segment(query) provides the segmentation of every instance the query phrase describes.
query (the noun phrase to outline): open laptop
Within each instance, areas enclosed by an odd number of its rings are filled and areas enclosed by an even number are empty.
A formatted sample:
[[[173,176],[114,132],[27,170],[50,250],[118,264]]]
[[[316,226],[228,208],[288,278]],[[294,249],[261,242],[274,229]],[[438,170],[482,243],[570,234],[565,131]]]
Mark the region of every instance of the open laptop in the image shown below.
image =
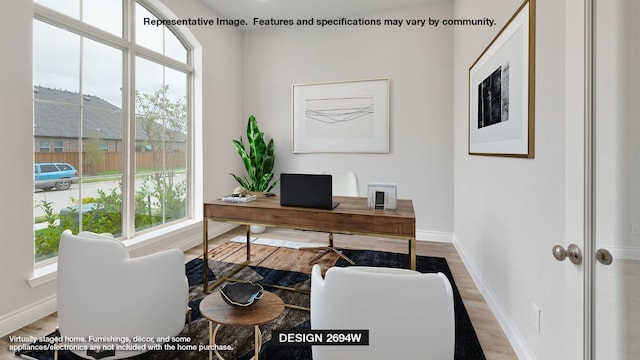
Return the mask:
[[[332,176],[327,174],[302,174],[282,173],[280,177],[280,204],[283,206],[290,206],[314,208],[331,209],[335,208],[340,203],[332,201]]]

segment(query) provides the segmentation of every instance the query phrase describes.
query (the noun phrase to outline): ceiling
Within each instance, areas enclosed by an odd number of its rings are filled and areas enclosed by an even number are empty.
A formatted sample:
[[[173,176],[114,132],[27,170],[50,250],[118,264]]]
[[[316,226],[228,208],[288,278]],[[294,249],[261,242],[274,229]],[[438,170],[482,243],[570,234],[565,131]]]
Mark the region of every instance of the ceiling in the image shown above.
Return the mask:
[[[200,0],[204,3],[222,18],[233,20],[240,19],[246,20],[249,25],[246,29],[253,28],[253,18],[257,17],[263,19],[296,19],[346,17],[363,16],[374,13],[407,7],[419,6],[444,0]]]

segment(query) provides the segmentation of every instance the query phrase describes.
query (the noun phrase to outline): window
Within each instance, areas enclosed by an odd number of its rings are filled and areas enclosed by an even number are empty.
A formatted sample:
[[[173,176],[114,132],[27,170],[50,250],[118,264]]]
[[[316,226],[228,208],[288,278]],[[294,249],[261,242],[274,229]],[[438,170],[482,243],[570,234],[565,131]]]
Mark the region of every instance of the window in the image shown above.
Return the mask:
[[[39,143],[39,151],[42,152],[49,152],[50,148],[49,145],[49,141],[47,140],[41,140]]]
[[[59,170],[55,165],[49,164],[44,164],[46,165],[42,165],[40,169],[41,169],[41,173],[51,173],[58,172]]]
[[[192,189],[188,186],[192,120],[190,108],[192,67],[190,63],[191,51],[174,29],[168,27],[144,26],[139,17],[163,18],[146,1],[122,0],[35,0],[34,29],[34,125],[34,163],[63,163],[78,174],[78,181],[69,186],[55,186],[54,174],[49,174],[48,183],[40,186],[36,175],[34,199],[35,219],[34,233],[36,262],[55,257],[61,232],[69,228],[75,233],[82,231],[109,232],[122,239],[129,239],[142,232],[172,223],[189,219],[192,215]],[[129,35],[127,28],[136,28],[137,39]],[[100,209],[91,215],[81,209]],[[43,137],[54,137],[60,140],[50,141]],[[41,164],[40,170],[44,173],[46,166]]]

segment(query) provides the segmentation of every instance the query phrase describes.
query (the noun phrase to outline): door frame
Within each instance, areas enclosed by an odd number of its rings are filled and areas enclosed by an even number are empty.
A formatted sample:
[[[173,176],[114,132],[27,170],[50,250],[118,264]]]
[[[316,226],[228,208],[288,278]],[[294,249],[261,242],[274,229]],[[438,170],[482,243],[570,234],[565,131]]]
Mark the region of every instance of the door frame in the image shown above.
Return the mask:
[[[584,301],[583,330],[583,353],[584,359],[594,359],[595,354],[594,343],[595,330],[594,326],[595,273],[595,210],[594,206],[595,192],[595,117],[595,63],[595,38],[594,34],[595,26],[594,0],[584,0],[585,26],[584,32],[585,42],[584,63],[585,81],[584,86],[585,90],[584,97],[585,104],[584,115],[584,152],[585,160],[584,167],[585,171],[584,176],[585,185],[584,190],[584,249],[583,253]]]

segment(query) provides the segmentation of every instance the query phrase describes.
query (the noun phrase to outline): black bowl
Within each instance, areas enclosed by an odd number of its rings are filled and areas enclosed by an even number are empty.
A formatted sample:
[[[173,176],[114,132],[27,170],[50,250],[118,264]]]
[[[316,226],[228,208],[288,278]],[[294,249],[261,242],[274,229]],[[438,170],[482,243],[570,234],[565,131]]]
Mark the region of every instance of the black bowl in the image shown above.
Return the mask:
[[[228,283],[221,287],[220,292],[223,298],[229,305],[240,307],[246,307],[251,305],[258,301],[262,297],[263,291],[263,287],[259,284],[244,282],[237,282],[235,283]]]

